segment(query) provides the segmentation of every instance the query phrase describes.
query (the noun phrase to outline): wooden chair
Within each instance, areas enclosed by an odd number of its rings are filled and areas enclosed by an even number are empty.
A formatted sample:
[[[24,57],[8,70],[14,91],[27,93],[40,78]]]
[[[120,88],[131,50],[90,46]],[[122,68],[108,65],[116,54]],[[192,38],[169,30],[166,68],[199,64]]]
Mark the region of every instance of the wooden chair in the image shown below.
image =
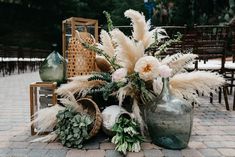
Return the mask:
[[[204,25],[206,26],[194,26],[194,28],[197,34],[197,38],[196,40],[194,53],[195,53],[199,56],[195,64],[195,69],[200,70],[204,70],[215,71],[223,75],[225,63],[225,52],[227,44],[227,37],[228,27],[226,26],[217,26],[209,25],[211,26]],[[224,98],[227,111],[228,109],[229,111],[229,106],[227,94],[227,85],[222,87],[219,90],[219,103],[221,103],[222,91],[223,91]],[[210,102],[213,103],[213,95],[211,92]]]
[[[230,89],[230,92],[228,92],[232,95],[233,94],[233,110],[235,110],[235,89],[233,93],[233,88],[235,87],[235,80],[234,76],[235,70],[235,38],[235,25],[231,25],[229,29],[229,35],[228,42],[229,40],[228,49],[225,54],[227,59],[226,61],[225,59],[225,65],[223,71],[224,76],[228,81],[228,85]]]
[[[178,33],[179,33],[183,36],[182,37],[181,41],[175,42],[172,43],[167,49],[166,54],[172,54],[182,51],[184,46],[183,47],[184,43],[184,35],[185,35],[187,30],[187,26],[186,25],[184,26],[166,26],[160,27],[164,29],[165,29],[170,38],[170,39],[174,39],[176,38]]]

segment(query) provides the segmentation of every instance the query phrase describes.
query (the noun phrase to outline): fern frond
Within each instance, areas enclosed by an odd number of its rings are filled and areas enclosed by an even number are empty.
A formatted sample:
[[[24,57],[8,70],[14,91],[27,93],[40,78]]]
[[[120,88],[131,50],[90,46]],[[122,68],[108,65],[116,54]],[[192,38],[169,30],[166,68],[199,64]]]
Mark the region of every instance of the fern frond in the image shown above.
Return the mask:
[[[177,31],[177,35],[175,35],[176,37],[177,38],[168,40],[162,44],[157,40],[155,40],[155,42],[150,45],[146,50],[145,48],[145,54],[150,55],[152,55],[156,57],[162,53],[166,52],[168,47],[172,45],[172,44],[176,42],[180,42],[182,37],[182,34],[178,32]]]
[[[92,74],[94,75],[89,78],[88,77],[88,81],[99,80],[109,82],[113,81],[112,80],[112,78],[110,74],[109,73],[102,72],[98,73]]]

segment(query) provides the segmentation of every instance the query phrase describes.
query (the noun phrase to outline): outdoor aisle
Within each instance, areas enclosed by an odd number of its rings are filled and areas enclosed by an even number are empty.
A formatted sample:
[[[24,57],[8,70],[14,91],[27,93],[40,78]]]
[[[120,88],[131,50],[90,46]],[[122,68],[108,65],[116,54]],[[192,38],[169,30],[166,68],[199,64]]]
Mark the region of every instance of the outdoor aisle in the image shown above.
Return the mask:
[[[66,157],[64,156],[71,157],[102,157],[106,156],[109,157],[122,156],[115,151],[114,150],[114,146],[110,143],[108,143],[105,137],[99,136],[84,147],[84,150],[69,149],[64,147],[58,142],[48,144],[44,143],[30,143],[29,141],[35,138],[30,136],[30,130],[29,123],[30,119],[29,114],[29,84],[40,80],[37,72],[34,73],[29,73],[4,77],[0,77],[0,157]],[[164,157],[162,156],[171,157],[213,157],[230,156],[235,157],[235,111],[226,111],[224,104],[210,104],[208,98],[203,98],[201,106],[195,108],[194,124],[191,140],[188,148],[181,151],[175,151],[163,149],[149,143],[143,143],[142,146],[143,150],[139,153],[130,153],[126,156],[139,157]],[[216,98],[213,102],[217,102]],[[232,98],[230,102],[231,105]]]

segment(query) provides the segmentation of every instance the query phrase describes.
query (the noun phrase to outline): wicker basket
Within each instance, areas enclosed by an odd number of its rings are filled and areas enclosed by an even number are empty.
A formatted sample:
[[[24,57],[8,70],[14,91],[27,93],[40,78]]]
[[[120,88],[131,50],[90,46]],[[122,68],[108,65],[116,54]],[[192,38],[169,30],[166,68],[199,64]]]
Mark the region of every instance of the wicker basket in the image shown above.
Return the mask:
[[[84,110],[87,110],[87,114],[88,114],[94,118],[94,121],[93,126],[90,132],[89,133],[89,138],[90,138],[96,135],[100,129],[102,125],[102,115],[96,103],[92,100],[88,98],[82,98],[78,100],[78,103],[82,104]]]
[[[73,77],[76,76],[87,75],[91,74],[91,72],[95,71],[95,59],[96,55],[95,52],[94,52],[83,47],[78,38],[78,37],[71,37],[68,46],[68,55],[67,74],[67,78]],[[93,36],[90,34],[86,32],[81,32],[78,34],[79,38],[91,45],[95,44],[95,40]]]

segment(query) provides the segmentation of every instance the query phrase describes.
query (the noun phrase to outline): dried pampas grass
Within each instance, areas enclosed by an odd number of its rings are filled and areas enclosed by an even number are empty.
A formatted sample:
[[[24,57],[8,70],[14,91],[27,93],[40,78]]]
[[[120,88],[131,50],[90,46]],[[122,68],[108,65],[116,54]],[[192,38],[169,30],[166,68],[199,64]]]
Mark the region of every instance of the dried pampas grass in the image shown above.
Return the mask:
[[[34,119],[31,123],[31,125],[36,125],[38,130],[37,133],[38,134],[39,134],[48,130],[52,130],[56,125],[56,120],[57,120],[56,116],[59,111],[64,109],[65,108],[61,106],[57,104],[58,105],[55,105],[51,107],[45,108],[40,110],[33,115],[33,119]]]
[[[37,138],[29,142],[52,142],[56,140],[58,136],[55,132],[56,131],[52,132],[49,134],[43,137]]]
[[[98,48],[104,51],[109,57],[113,57],[115,53],[115,50],[113,45],[112,40],[109,34],[104,30],[102,30],[100,35],[101,43],[103,44],[98,44]]]
[[[59,99],[62,104],[67,107],[71,107],[76,111],[81,113],[83,112],[83,108],[81,104],[79,103],[77,103],[77,101],[74,96],[71,92],[68,92],[66,96],[63,98]]]
[[[184,70],[184,67],[189,64],[193,62],[194,61],[196,57],[198,57],[197,55],[188,53],[186,54],[178,53],[170,56],[166,56],[162,61],[161,64],[167,64],[173,71],[172,70],[172,75],[173,75]]]
[[[75,94],[77,93],[82,97],[86,96],[87,92],[92,88],[96,86],[101,85],[103,81],[98,80],[90,81],[85,80],[81,81],[82,80],[73,80],[73,81],[68,83],[68,84],[62,86],[56,90],[56,92],[57,94],[62,96],[65,97],[70,93]]]
[[[129,73],[133,73],[135,64],[139,58],[143,57],[144,53],[144,47],[142,43],[143,42],[136,42],[123,34],[120,30],[116,29],[115,29],[111,32],[112,36],[112,37],[117,44],[117,49],[116,47],[117,55],[117,62],[119,62],[123,67],[127,68]]]
[[[184,98],[191,102],[198,102],[199,104],[198,98],[198,94],[195,92],[197,91],[204,94],[205,95],[209,96],[210,93],[214,93],[217,88],[221,86],[225,83],[225,79],[220,75],[216,73],[205,71],[196,71],[194,72],[177,74],[170,78],[170,82],[169,82],[172,94],[180,98],[184,99]],[[159,95],[161,92],[163,84],[161,79],[154,80],[153,87],[154,93],[155,93]]]
[[[131,90],[132,90],[131,84],[127,84],[126,86],[119,88],[118,92],[117,90],[117,95],[116,93],[119,102],[119,106],[122,106],[122,103],[126,96],[131,95],[132,94]]]
[[[216,91],[214,90],[221,86],[225,83],[225,79],[220,75],[216,73],[204,71],[196,71],[194,72],[177,74],[171,78],[170,79],[170,83],[171,89],[174,95],[179,96],[177,97],[185,98],[189,100],[198,102],[197,97],[196,90],[199,92],[209,96],[210,93]]]
[[[143,43],[145,49],[146,48],[152,44],[153,42],[154,44],[154,34],[156,30],[156,29],[149,31],[150,27],[150,21],[146,22],[145,20],[145,16],[137,11],[130,9],[126,11],[125,11],[124,15],[132,20],[133,30],[132,34],[135,40],[144,42]]]

